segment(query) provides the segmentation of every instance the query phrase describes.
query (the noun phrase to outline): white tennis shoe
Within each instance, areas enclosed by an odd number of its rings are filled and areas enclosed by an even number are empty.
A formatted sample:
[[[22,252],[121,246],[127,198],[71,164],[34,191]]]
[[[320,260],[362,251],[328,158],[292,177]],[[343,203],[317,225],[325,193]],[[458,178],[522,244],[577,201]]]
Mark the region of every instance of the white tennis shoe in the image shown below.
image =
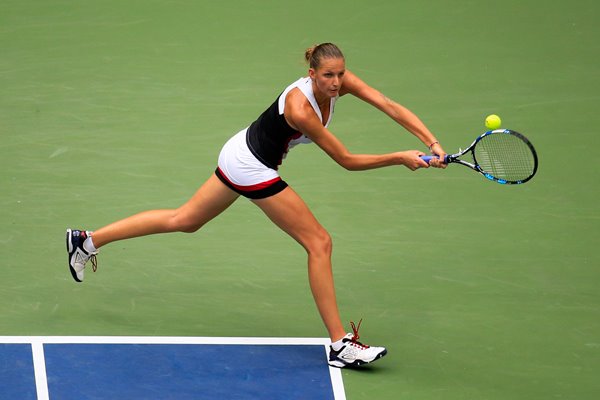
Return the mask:
[[[329,365],[338,368],[351,367],[355,367],[369,363],[381,358],[387,354],[387,349],[383,347],[368,346],[358,341],[359,338],[358,331],[361,321],[356,328],[352,321],[351,324],[354,333],[348,333],[345,337],[341,339],[341,348],[339,341],[331,345],[329,355]],[[339,348],[335,351],[334,346]]]
[[[89,252],[84,249],[83,244],[89,235],[90,231],[84,231],[67,229],[66,236],[66,244],[68,256],[69,269],[75,281],[82,282],[84,278],[84,271],[86,263],[91,259],[92,265],[92,270],[95,272],[97,268],[96,252]]]

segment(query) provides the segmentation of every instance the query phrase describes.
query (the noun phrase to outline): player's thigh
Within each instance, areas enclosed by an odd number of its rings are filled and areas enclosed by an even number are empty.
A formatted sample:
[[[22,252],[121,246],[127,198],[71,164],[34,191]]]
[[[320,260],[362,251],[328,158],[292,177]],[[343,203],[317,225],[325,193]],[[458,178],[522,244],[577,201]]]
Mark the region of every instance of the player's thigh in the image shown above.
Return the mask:
[[[302,199],[289,185],[287,188],[275,195],[264,199],[253,200],[254,203],[279,227],[297,241],[309,251],[317,251],[315,250],[327,251],[331,251],[331,239],[328,233],[317,220],[306,204]]]
[[[213,174],[197,191],[190,200],[180,207],[177,211],[177,217],[191,225],[201,226],[209,221],[218,215],[231,205],[240,196],[227,187]]]

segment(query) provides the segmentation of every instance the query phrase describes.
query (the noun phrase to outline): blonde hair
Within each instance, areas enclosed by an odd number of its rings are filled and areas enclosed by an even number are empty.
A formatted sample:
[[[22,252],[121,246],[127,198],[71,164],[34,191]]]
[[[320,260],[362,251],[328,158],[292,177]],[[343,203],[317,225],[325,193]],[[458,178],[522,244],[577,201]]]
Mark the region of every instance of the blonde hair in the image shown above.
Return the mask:
[[[344,59],[343,53],[341,51],[335,44],[331,43],[323,43],[321,44],[315,45],[309,48],[305,52],[305,59],[311,69],[312,68],[317,69],[320,65],[322,59],[327,58],[339,58]]]

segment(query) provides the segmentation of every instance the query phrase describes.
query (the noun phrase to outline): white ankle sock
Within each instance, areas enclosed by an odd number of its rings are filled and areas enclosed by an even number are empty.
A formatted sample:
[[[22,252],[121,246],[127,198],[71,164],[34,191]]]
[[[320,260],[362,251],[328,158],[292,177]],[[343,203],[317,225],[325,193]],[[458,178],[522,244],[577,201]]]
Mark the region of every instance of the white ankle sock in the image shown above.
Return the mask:
[[[98,251],[98,249],[94,246],[92,238],[92,237],[89,232],[88,234],[88,238],[84,241],[83,246],[84,250],[89,253],[91,254],[99,252]]]
[[[343,344],[342,340],[345,338],[345,337],[337,341],[332,343],[331,346],[334,351],[338,351],[342,348]]]

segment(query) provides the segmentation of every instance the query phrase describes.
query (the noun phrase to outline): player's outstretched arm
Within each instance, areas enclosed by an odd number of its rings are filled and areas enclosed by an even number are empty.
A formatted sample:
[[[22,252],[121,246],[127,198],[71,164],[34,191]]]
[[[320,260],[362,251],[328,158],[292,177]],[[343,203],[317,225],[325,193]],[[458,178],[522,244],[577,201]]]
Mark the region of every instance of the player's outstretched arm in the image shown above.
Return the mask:
[[[419,118],[411,111],[405,107],[384,95],[379,91],[373,88],[367,84],[350,71],[346,70],[343,86],[340,95],[351,94],[358,98],[379,109],[422,141],[430,150],[434,154],[438,155],[442,161],[446,153],[435,136]],[[435,160],[430,165],[437,167],[445,167],[445,164]]]
[[[335,161],[341,166],[352,171],[372,169],[395,165],[403,165],[412,170],[419,168],[426,168],[430,166],[420,158],[424,153],[415,150],[382,154],[357,154],[351,153],[341,141],[323,125],[302,93],[293,92],[288,95],[286,103],[285,116],[290,125],[307,136],[329,155]]]

